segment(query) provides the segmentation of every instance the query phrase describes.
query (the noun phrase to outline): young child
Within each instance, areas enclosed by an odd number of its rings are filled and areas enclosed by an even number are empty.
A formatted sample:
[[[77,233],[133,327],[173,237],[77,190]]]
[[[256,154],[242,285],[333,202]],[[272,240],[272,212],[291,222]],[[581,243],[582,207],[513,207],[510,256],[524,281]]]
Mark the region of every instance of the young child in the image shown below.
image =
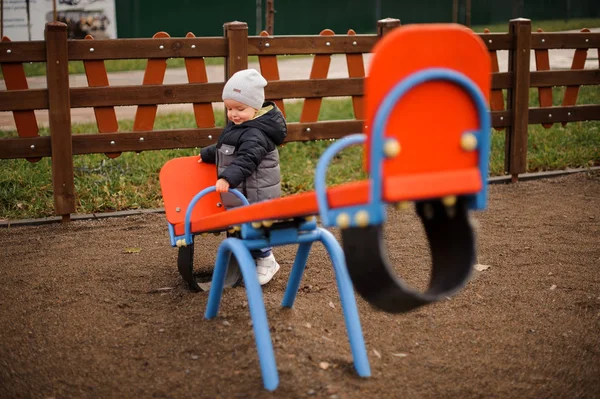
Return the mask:
[[[287,126],[283,115],[273,102],[265,102],[264,88],[268,83],[254,68],[237,72],[226,82],[222,95],[229,121],[216,144],[201,149],[199,162],[216,163],[217,169],[216,191],[221,193],[222,202],[227,209],[242,204],[233,194],[226,192],[230,188],[235,188],[241,191],[251,203],[280,197],[281,193],[279,157],[277,146],[283,143],[287,133]],[[280,268],[273,255],[271,247],[250,252],[257,263],[257,275],[261,285],[268,283]]]

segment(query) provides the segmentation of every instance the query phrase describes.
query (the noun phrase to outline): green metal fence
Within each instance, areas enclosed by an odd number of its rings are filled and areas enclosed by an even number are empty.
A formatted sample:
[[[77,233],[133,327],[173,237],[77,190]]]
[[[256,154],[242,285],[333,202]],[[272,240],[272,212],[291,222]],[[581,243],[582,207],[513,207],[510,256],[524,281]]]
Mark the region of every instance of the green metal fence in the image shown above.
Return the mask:
[[[374,33],[376,29],[373,21],[387,17],[400,19],[402,23],[451,22],[453,17],[453,0],[430,0],[426,1],[404,0],[307,0],[297,1],[275,0],[275,34],[281,35],[300,34],[315,34],[326,27],[338,33],[344,33],[353,28],[357,33]],[[118,37],[123,38],[135,38],[150,37],[158,31],[165,31],[174,37],[181,37],[191,31],[197,36],[220,36],[223,32],[223,23],[235,20],[247,22],[250,34],[255,34],[265,27],[264,14],[267,0],[231,0],[223,1],[173,0],[117,0],[116,4]],[[471,24],[480,25],[504,22],[515,17],[522,17],[534,20],[600,17],[600,0],[517,0],[505,1],[471,0]],[[465,21],[466,0],[459,0],[458,21]],[[257,19],[257,6],[262,8]]]

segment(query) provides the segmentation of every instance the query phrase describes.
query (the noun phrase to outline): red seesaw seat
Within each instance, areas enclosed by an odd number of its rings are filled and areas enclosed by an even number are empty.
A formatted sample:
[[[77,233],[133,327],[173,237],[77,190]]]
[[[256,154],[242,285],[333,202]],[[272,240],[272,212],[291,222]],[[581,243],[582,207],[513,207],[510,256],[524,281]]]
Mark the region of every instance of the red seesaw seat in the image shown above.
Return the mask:
[[[225,211],[220,204],[220,196],[214,192],[207,195],[198,202],[192,214],[191,223],[191,232],[196,233],[226,230],[232,226],[255,221],[287,219],[318,214],[318,207],[315,193],[311,191],[253,204]],[[184,223],[187,206],[193,197],[204,188],[213,186],[216,181],[215,165],[197,163],[198,157],[192,156],[173,159],[166,163],[160,173],[160,178],[167,221],[173,225],[177,236],[183,235],[185,231]],[[392,176],[384,179],[383,190],[383,200],[392,203],[413,200],[475,193],[481,189],[481,179],[477,170],[472,168],[448,171],[433,174],[429,173],[417,173],[401,176]],[[328,189],[327,194],[331,209],[368,203],[369,181],[360,181],[341,185]]]

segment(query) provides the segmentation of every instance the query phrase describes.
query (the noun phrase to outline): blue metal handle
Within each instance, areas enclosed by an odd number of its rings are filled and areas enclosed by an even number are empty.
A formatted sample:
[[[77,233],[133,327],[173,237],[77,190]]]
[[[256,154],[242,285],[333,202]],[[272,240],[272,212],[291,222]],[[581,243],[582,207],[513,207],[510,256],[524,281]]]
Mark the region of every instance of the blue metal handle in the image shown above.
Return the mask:
[[[315,172],[315,189],[319,211],[319,215],[321,219],[321,223],[326,226],[330,225],[328,210],[329,212],[326,191],[326,174],[328,165],[336,154],[345,148],[352,145],[365,143],[366,135],[362,134],[354,134],[345,137],[342,139],[337,141],[326,149],[319,159]]]
[[[370,158],[370,168],[371,182],[370,200],[373,205],[381,203],[382,189],[382,165],[385,129],[389,118],[399,100],[409,91],[419,85],[432,81],[447,81],[456,84],[469,94],[477,109],[480,125],[478,131],[472,133],[478,138],[479,160],[479,167],[481,176],[484,181],[483,188],[476,196],[472,207],[476,209],[485,209],[487,194],[487,186],[484,182],[487,178],[489,168],[490,136],[491,123],[486,101],[484,95],[476,84],[464,74],[445,68],[430,68],[414,73],[395,85],[382,101],[375,116],[372,132]]]
[[[194,196],[190,202],[187,209],[185,219],[185,244],[188,245],[192,244],[191,223],[190,221],[193,210],[198,201],[204,196],[212,192],[216,191],[216,186],[212,186],[204,189]],[[243,205],[249,205],[249,203],[245,196],[242,193],[235,189],[229,189],[228,191],[233,194],[240,199],[243,203]]]

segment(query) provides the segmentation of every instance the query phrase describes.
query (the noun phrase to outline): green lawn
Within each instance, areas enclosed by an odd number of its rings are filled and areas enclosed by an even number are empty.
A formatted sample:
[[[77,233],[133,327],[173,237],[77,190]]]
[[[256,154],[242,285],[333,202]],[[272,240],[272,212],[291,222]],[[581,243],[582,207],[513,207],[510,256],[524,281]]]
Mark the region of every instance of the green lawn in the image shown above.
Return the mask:
[[[198,154],[198,149],[151,151],[139,153],[125,153],[113,160],[101,154],[78,156],[74,157],[77,213],[89,213],[144,208],[157,208],[162,206],[158,175],[163,164],[171,158]],[[566,125],[556,124],[548,130],[538,125],[529,127],[528,156],[528,172],[600,165],[600,122],[579,122]],[[51,162],[48,157],[36,163],[31,163],[25,160],[0,160],[0,218],[25,218],[51,216],[53,212]],[[288,143],[280,149],[284,193],[289,194],[313,189],[313,168],[330,141],[302,143]],[[359,148],[350,148],[343,151],[333,162],[328,177],[328,184],[342,183],[366,177],[362,168],[362,155]],[[326,100],[323,104],[319,120],[341,120],[354,118],[350,100]],[[495,176],[503,175],[504,155],[504,132],[493,130],[490,163],[490,175]],[[159,115],[154,129],[194,128],[195,124],[192,114]],[[584,27],[600,26],[600,19],[593,20],[553,21],[539,21],[534,24],[534,29],[540,26],[547,31],[573,29]],[[578,104],[600,104],[600,91],[597,86],[581,87]],[[106,61],[108,71],[143,68],[145,61]],[[298,122],[301,109],[301,102],[286,104],[288,122]],[[74,124],[73,133],[97,132],[96,124]],[[44,74],[45,70],[33,64],[27,66],[29,74]],[[555,88],[554,105],[560,105],[564,88]],[[119,121],[120,131],[131,131],[133,121]],[[530,93],[530,106],[537,107],[537,91],[532,89]],[[73,73],[82,73],[82,64],[72,63],[70,67]],[[490,27],[492,32],[507,31],[508,24]],[[183,60],[169,60],[169,67],[183,67]],[[0,131],[0,138],[17,136],[15,131]],[[215,112],[217,125],[223,126],[223,112]],[[208,59],[207,63],[220,63],[223,59]],[[40,135],[48,135],[48,129],[41,129]]]
[[[198,153],[197,149],[151,151],[139,153],[124,153],[114,160],[101,154],[74,156],[77,213],[103,212],[120,210],[157,208],[162,207],[158,176],[162,164],[175,157],[194,155]],[[548,130],[536,124],[529,127],[528,157],[528,172],[600,165],[600,122],[579,122],[566,125],[556,124]],[[0,218],[24,218],[53,216],[53,205],[50,158],[45,158],[35,164],[24,160],[0,160]],[[314,168],[320,156],[330,143],[328,140],[302,143],[287,143],[280,150],[284,194],[290,194],[313,189]],[[343,151],[333,162],[328,174],[328,184],[332,185],[364,178],[361,149],[352,147]],[[351,100],[324,100],[320,120],[353,119]],[[490,174],[494,176],[503,175],[504,155],[504,132],[493,130]],[[159,115],[155,129],[194,128],[195,124],[192,114]],[[579,97],[579,104],[600,104],[600,91],[597,87],[582,87]],[[288,122],[298,122],[302,103],[297,102],[285,105]],[[95,124],[74,124],[74,133],[98,131]],[[120,131],[131,131],[132,121],[120,121]],[[530,106],[537,106],[537,91],[531,90]],[[217,125],[223,126],[223,112],[215,112]],[[15,131],[0,131],[0,137],[15,137]],[[556,89],[555,101],[559,104],[563,89]],[[41,134],[48,134],[46,129]]]

